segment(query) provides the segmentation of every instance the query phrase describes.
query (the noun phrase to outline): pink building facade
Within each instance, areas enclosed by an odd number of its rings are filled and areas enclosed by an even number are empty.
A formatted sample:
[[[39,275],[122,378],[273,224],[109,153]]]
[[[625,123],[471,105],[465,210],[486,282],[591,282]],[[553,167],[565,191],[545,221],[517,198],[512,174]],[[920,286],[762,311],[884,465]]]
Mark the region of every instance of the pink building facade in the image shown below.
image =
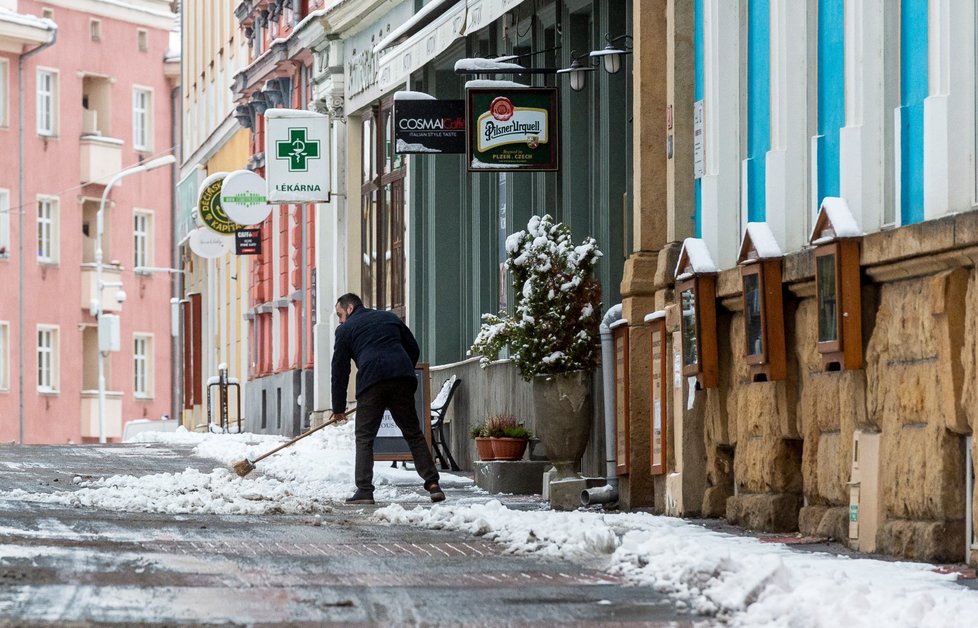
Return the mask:
[[[4,116],[0,130],[0,201],[9,209],[0,221],[0,368],[0,440],[43,444],[119,439],[126,421],[171,414],[171,274],[158,271],[172,265],[171,231],[173,172],[169,166],[128,176],[111,188],[103,213],[103,290],[95,288],[95,256],[98,212],[108,179],[123,170],[174,151],[176,126],[173,104],[180,66],[170,47],[175,17],[167,0],[21,0],[0,2],[0,13],[49,19],[57,25],[56,43],[23,60],[23,160],[19,149],[20,117],[18,78],[21,51],[30,51],[34,45],[0,45],[0,63]],[[119,315],[119,348],[105,353],[106,395],[101,412],[97,401],[99,337],[90,302],[100,296],[103,313]]]

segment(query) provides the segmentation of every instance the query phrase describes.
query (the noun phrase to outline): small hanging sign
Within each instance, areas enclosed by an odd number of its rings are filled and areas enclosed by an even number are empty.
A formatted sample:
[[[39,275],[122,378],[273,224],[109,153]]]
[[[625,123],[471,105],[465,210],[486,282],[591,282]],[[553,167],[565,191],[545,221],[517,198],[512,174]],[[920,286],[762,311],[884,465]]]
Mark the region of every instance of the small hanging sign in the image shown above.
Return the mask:
[[[241,228],[235,232],[235,251],[237,255],[260,255],[262,251],[261,228]]]

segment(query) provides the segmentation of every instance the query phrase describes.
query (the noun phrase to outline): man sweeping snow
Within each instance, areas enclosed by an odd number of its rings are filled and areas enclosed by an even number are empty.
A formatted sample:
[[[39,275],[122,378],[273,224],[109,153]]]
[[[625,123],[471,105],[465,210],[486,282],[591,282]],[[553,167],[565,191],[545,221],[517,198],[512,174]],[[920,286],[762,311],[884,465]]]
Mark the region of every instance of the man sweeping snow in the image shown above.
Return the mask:
[[[344,417],[346,409],[346,396],[352,361],[357,364],[355,433],[356,445],[355,477],[356,491],[346,502],[358,504],[373,504],[373,445],[387,408],[410,448],[417,472],[421,476],[433,502],[444,501],[445,496],[439,485],[439,475],[421,428],[415,405],[414,395],[418,384],[414,369],[420,353],[416,339],[401,319],[391,312],[366,308],[357,294],[348,293],[340,297],[334,307],[340,324],[336,331],[332,364],[332,408],[335,417]]]

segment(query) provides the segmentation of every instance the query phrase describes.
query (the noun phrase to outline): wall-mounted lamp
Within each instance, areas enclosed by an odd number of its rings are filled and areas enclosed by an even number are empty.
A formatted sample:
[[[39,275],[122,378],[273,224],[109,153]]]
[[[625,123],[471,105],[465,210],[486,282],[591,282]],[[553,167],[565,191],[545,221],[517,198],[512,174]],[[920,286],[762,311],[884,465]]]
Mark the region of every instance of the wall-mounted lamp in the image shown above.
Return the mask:
[[[568,75],[572,91],[580,91],[584,89],[588,72],[594,71],[594,67],[589,64],[586,60],[589,56],[587,52],[576,56],[573,50],[571,54],[572,61],[570,67],[557,70],[556,74],[560,75],[564,74]]]
[[[608,43],[604,49],[590,52],[589,56],[597,61],[602,61],[605,69],[609,74],[615,74],[621,69],[623,56],[627,54],[631,54],[631,43],[632,37],[626,34],[613,38],[605,37]],[[615,45],[618,41],[622,41],[621,48]]]

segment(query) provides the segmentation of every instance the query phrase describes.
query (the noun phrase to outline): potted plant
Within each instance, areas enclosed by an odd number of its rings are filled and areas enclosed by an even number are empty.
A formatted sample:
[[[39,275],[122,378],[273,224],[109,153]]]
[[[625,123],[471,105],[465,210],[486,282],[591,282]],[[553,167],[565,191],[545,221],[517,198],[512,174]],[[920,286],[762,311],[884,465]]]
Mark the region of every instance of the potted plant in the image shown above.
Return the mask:
[[[497,460],[515,461],[523,459],[531,433],[528,429],[520,425],[510,425],[503,428],[501,436],[491,438],[491,441],[494,454]]]
[[[587,237],[580,245],[574,245],[568,225],[554,222],[550,216],[533,216],[525,229],[509,236],[506,241],[506,267],[512,274],[514,291],[518,296],[513,313],[485,314],[481,329],[468,353],[482,356],[481,365],[486,368],[506,348],[522,379],[533,382],[536,429],[557,472],[557,478],[577,477],[576,466],[588,442],[592,410],[590,400],[591,372],[599,360],[600,285],[595,276],[595,265],[602,255],[594,238]]]
[[[474,439],[478,456],[481,461],[491,461],[495,459],[489,433],[486,422],[482,422],[473,426],[470,431],[470,435]]]

